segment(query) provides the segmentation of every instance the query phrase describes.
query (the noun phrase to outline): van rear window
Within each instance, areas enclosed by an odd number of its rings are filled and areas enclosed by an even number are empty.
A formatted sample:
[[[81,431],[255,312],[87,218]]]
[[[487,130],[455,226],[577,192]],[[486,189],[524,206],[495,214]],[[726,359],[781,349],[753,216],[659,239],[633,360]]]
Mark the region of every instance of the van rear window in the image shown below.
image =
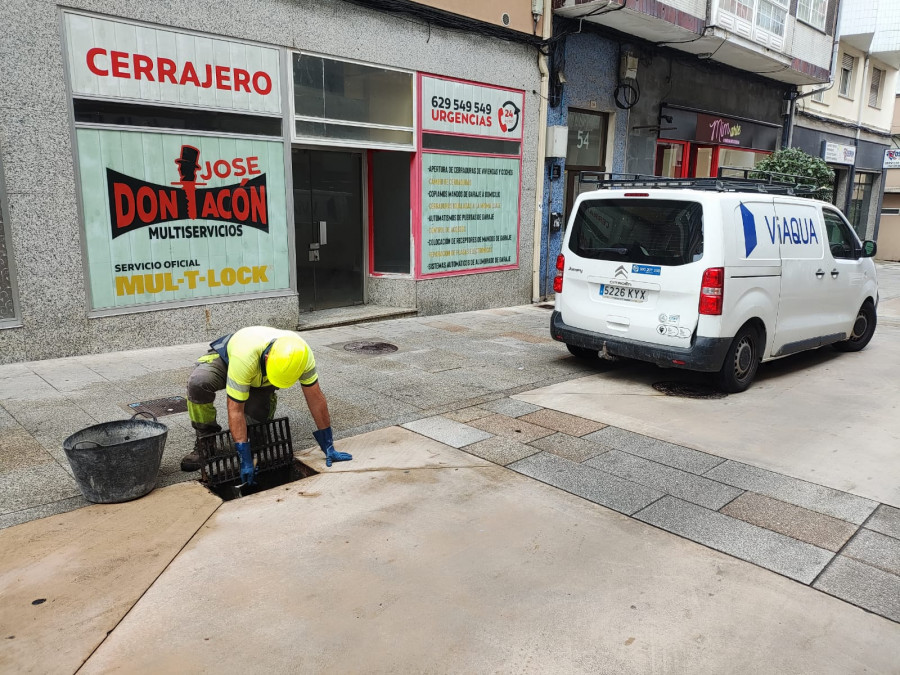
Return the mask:
[[[703,253],[702,206],[698,203],[685,201],[628,198],[622,199],[587,200],[582,202],[576,214],[568,248],[580,257],[616,261],[674,266],[687,264],[699,260]]]

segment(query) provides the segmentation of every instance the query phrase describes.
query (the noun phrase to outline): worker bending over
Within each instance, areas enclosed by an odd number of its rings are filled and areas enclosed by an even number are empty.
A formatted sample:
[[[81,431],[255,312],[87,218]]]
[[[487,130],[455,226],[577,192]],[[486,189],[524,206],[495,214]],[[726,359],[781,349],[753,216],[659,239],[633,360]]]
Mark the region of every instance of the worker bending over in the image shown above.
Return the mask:
[[[181,471],[197,471],[200,467],[200,438],[222,431],[216,421],[215,396],[222,388],[226,391],[229,429],[241,460],[241,480],[252,484],[255,475],[247,428],[248,424],[264,422],[273,418],[277,403],[276,389],[287,389],[299,380],[312,417],[317,429],[313,435],[326,456],[327,467],[334,461],[352,460],[351,454],[334,450],[330,416],[325,397],[319,385],[314,356],[308,344],[294,332],[262,326],[244,328],[211,342],[209,352],[199,359],[189,378],[187,390],[188,411],[197,439],[193,451],[182,459]]]

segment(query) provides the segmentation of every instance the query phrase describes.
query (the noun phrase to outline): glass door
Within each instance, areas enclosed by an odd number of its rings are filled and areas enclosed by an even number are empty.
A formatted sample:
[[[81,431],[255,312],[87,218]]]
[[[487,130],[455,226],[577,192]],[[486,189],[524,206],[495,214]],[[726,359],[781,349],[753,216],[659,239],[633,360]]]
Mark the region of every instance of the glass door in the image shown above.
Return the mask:
[[[326,309],[363,303],[363,288],[362,157],[361,152],[300,149],[292,149],[294,213],[298,292],[301,311]]]
[[[698,178],[715,177],[718,169],[718,146],[707,146],[693,144],[690,149],[690,163],[689,176]]]

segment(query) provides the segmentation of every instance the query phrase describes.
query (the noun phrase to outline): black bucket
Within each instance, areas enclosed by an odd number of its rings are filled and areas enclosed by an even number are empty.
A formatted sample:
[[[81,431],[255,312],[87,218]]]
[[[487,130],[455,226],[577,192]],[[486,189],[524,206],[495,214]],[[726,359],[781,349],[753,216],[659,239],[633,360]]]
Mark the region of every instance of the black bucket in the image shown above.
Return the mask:
[[[96,503],[116,503],[136,499],[149,493],[155,486],[169,427],[155,420],[132,419],[103,423],[86,428],[65,439],[63,447],[79,488],[88,501]]]

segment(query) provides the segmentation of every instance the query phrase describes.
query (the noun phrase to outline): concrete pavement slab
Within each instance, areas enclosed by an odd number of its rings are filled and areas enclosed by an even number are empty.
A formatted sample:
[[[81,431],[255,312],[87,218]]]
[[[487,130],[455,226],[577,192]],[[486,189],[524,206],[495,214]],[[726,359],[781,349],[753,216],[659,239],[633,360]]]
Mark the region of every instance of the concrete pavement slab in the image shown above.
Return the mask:
[[[880,569],[900,577],[900,540],[869,530],[861,528],[842,551],[841,555]]]
[[[57,461],[53,460],[44,463],[18,468],[0,474],[0,515],[28,509],[49,502],[56,501],[81,494],[72,476]]]
[[[900,626],[809,588],[496,467],[419,471],[324,473],[289,486],[223,504],[86,663],[81,673],[246,672],[720,672],[891,672],[900,660]]]
[[[584,436],[589,440],[611,449],[618,449],[661,464],[696,474],[702,474],[723,462],[723,458],[642,435],[614,427],[608,427]]]
[[[900,540],[900,509],[881,504],[872,515],[863,525],[867,528],[887,535]]]
[[[73,673],[111,631],[221,502],[195,483],[155,491],[139,500],[123,504],[96,505],[0,531],[0,593],[4,608],[0,616],[0,632],[4,644],[0,652],[0,671],[26,673]]]
[[[587,461],[587,465],[618,476],[659,490],[665,493],[709,509],[717,510],[742,494],[742,490],[677,469],[616,450],[612,450]]]
[[[540,407],[511,398],[504,397],[499,399],[482,404],[481,407],[492,412],[510,417],[519,417],[542,409]]]
[[[900,326],[880,325],[871,343],[859,354],[841,354],[827,347],[761,365],[757,380],[748,391],[716,400],[689,399],[661,395],[650,386],[659,380],[690,379],[694,374],[663,371],[651,365],[630,363],[597,366],[602,372],[515,396],[520,400],[728,458],[900,507],[900,455],[894,449],[900,436],[900,417],[896,413],[896,373],[900,371]]]
[[[724,514],[831,551],[837,552],[858,529],[856,525],[797,506],[752,492],[746,492],[720,510]]]
[[[844,556],[838,555],[813,584],[815,588],[884,616],[896,622],[900,622],[900,577]],[[896,671],[898,661],[891,667]]]
[[[443,416],[455,421],[462,423],[467,423],[475,419],[485,417],[493,413],[479,406],[473,406],[454,411],[449,411],[443,414]]]
[[[635,513],[663,496],[662,492],[646,487],[593,468],[582,465],[546,452],[541,452],[509,465],[510,469],[595,503],[629,515]]]
[[[52,461],[53,457],[33,437],[20,427],[13,427],[0,429],[0,473],[15,469],[24,468]]]
[[[406,423],[402,427],[455,448],[460,448],[466,445],[490,438],[493,435],[465,424],[459,423],[441,416],[434,416]]]
[[[83,365],[78,360],[62,359],[52,359],[45,361],[35,362],[32,366],[33,372],[39,376],[58,391],[63,392],[69,392],[81,390],[92,384],[107,381],[104,377],[93,370]]]
[[[30,370],[23,373],[18,373],[8,377],[0,377],[0,401],[45,399],[51,397],[64,398],[64,394],[60,392],[44,379]],[[10,366],[3,366],[3,368],[10,368]]]
[[[863,523],[878,505],[876,502],[845,492],[808,482],[799,480],[763,469],[729,460],[717,466],[704,474],[708,478],[802,507],[858,525]]]
[[[811,583],[832,557],[834,553],[791,538],[689,503],[668,495],[635,514],[635,518],[723,552],[807,584]]]
[[[455,450],[448,444],[440,443],[413,430],[399,427],[389,427],[375,431],[335,441],[335,449],[350,453],[354,459],[350,461],[333,463],[331,467],[326,467],[324,455],[318,445],[294,454],[300,461],[318,472],[377,471],[392,469],[428,469],[454,467],[489,466],[489,462]]]

